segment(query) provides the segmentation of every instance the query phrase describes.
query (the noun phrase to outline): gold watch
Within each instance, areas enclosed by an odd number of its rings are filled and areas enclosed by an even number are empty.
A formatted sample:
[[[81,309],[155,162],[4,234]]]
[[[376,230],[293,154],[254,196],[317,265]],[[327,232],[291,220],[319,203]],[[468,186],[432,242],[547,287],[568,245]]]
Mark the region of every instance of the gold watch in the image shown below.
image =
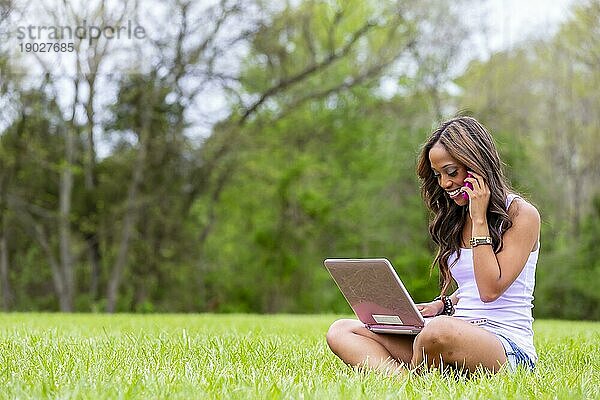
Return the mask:
[[[472,248],[481,245],[492,245],[492,238],[488,236],[484,236],[482,237],[472,237],[470,240],[470,244]]]

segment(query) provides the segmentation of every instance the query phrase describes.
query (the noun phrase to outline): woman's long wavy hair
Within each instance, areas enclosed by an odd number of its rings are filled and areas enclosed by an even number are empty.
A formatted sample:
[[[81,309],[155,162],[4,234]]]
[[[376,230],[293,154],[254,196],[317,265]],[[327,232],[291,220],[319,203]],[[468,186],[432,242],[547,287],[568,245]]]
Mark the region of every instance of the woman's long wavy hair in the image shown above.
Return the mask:
[[[432,215],[429,226],[429,231],[434,242],[438,247],[438,252],[432,264],[432,269],[437,265],[440,270],[440,283],[442,296],[446,293],[452,281],[450,270],[460,255],[462,240],[462,234],[468,211],[467,207],[457,205],[439,184],[433,173],[429,158],[429,152],[436,143],[442,144],[451,156],[467,168],[483,177],[491,192],[487,213],[487,219],[495,253],[499,252],[503,247],[502,234],[511,227],[512,223],[505,208],[505,198],[512,190],[503,173],[503,166],[492,138],[486,128],[473,118],[462,116],[443,122],[431,135],[422,147],[417,166],[417,174],[421,182],[421,194]],[[456,251],[457,257],[452,265],[448,265],[449,258]]]

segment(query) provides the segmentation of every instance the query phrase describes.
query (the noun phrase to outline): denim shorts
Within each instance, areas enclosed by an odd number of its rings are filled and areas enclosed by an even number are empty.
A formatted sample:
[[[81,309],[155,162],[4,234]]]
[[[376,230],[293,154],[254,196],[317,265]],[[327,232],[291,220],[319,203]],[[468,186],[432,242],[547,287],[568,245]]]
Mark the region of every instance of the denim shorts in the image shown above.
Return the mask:
[[[508,368],[513,372],[516,370],[518,365],[522,365],[525,369],[532,370],[535,368],[535,364],[532,360],[519,346],[506,336],[496,333],[496,335],[502,344],[504,348],[506,355]]]

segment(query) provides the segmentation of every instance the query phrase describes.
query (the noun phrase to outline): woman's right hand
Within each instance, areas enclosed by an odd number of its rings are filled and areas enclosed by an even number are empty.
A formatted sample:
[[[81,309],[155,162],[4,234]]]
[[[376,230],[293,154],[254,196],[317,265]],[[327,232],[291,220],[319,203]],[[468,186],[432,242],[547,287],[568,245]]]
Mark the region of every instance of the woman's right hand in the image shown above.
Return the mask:
[[[423,317],[433,317],[438,315],[442,312],[444,305],[441,300],[436,300],[431,302],[425,303],[421,303],[416,305],[418,310],[420,311]]]

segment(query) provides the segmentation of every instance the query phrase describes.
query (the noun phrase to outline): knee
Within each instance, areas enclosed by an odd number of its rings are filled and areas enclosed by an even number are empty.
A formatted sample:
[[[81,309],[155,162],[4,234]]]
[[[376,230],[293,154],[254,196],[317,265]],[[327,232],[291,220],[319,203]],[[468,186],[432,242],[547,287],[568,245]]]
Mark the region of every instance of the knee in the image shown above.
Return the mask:
[[[356,320],[346,319],[341,319],[335,321],[329,328],[326,335],[326,340],[329,346],[334,352],[342,340],[349,335],[353,334],[353,330],[356,326]]]
[[[437,352],[441,353],[444,349],[451,347],[458,332],[457,331],[452,317],[444,316],[438,316],[429,322],[423,329],[416,338],[415,343],[419,348],[424,348],[426,352]]]

